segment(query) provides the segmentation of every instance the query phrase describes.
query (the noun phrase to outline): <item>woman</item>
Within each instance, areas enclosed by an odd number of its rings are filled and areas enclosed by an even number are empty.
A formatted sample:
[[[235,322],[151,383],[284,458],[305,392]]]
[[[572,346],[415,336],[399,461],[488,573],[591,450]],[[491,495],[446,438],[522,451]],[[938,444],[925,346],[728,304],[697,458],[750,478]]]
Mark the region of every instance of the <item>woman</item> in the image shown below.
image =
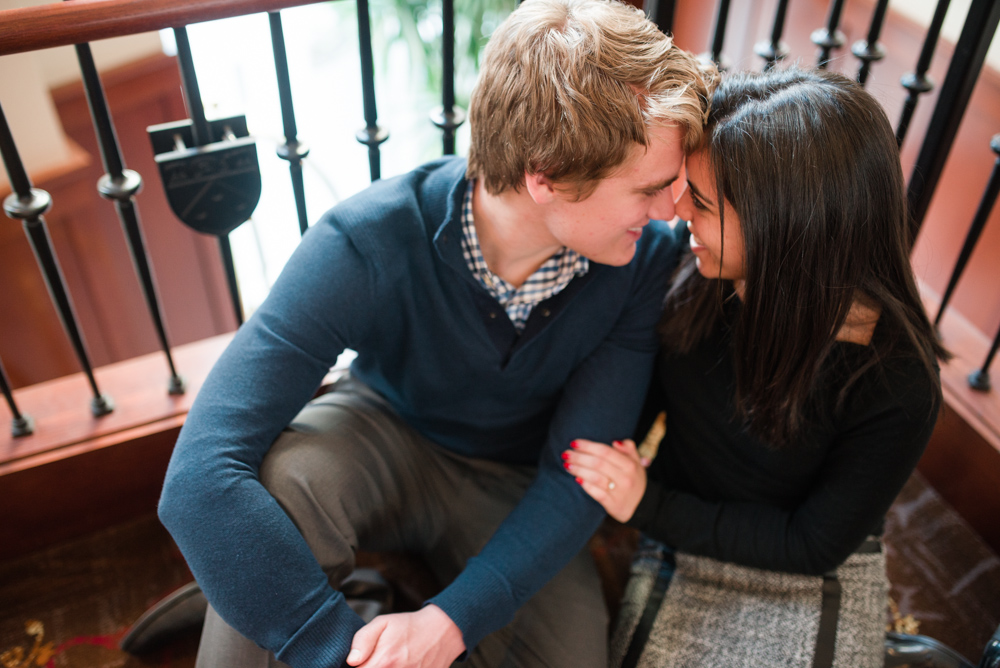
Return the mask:
[[[653,541],[639,552],[611,651],[617,661],[648,666],[882,666],[887,581],[878,538],[886,511],[913,470],[932,432],[941,397],[936,360],[946,357],[923,311],[910,267],[904,186],[894,134],[880,105],[856,83],[832,72],[772,71],[761,74],[732,74],[715,92],[703,146],[687,159],[687,188],[676,204],[678,216],[687,221],[691,251],[681,263],[665,302],[661,354],[647,413],[666,412],[668,427],[648,472],[632,441],[616,442],[612,447],[581,440],[563,455],[570,474],[615,518],[638,528]]]

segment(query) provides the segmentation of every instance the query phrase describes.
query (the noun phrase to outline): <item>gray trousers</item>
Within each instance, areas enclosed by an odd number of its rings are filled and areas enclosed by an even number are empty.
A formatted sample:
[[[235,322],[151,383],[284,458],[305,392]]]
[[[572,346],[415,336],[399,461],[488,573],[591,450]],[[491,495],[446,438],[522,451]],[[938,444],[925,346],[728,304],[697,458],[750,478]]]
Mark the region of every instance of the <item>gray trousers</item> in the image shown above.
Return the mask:
[[[535,467],[510,465],[458,456],[424,439],[392,411],[383,399],[359,382],[348,379],[304,408],[271,449],[261,465],[261,481],[294,521],[335,588],[354,568],[356,551],[410,551],[422,555],[443,586],[459,575],[467,559],[477,554],[525,492],[535,476]],[[474,649],[464,667],[542,667],[605,668],[607,664],[607,612],[594,562],[586,548],[518,612],[511,624],[487,637]],[[231,627],[209,606],[195,668],[263,668],[284,665]]]

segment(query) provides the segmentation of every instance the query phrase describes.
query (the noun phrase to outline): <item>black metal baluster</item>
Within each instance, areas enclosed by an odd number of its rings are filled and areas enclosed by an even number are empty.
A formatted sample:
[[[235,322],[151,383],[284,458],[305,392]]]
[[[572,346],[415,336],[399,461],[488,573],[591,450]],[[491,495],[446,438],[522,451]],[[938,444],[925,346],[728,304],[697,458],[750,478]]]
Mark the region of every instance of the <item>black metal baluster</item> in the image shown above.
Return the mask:
[[[885,51],[878,43],[878,39],[883,26],[889,0],[879,0],[876,6],[870,26],[867,39],[856,42],[852,47],[852,53],[862,61],[857,77],[858,83],[865,84],[870,70],[871,64],[876,61],[881,60],[885,55]]]
[[[976,390],[985,392],[991,390],[991,382],[989,374],[989,368],[1000,346],[1000,330],[998,330],[987,356],[980,368],[969,375],[968,382],[971,388]]]
[[[211,130],[205,115],[195,70],[194,63],[186,28],[182,26],[173,29],[177,45],[178,59],[187,110],[192,123],[191,129],[195,146],[204,146],[212,142]],[[228,235],[218,235],[220,250],[226,275],[232,304],[238,325],[243,325],[244,315],[231,247]]]
[[[908,91],[908,96],[905,101],[900,120],[896,132],[897,145],[901,146],[908,130],[919,96],[932,90],[934,86],[933,82],[926,74],[930,64],[950,2],[950,0],[939,0],[925,39],[914,73],[907,74],[902,77],[901,83]]]
[[[211,142],[211,132],[206,118],[198,84],[192,53],[186,27],[182,26],[173,29],[178,52],[179,68],[183,88],[185,104],[192,123],[192,130],[195,146],[202,146]]]
[[[727,25],[728,16],[729,12],[730,0],[720,0],[717,12],[712,44],[710,53],[703,56],[710,59],[714,62],[720,71],[725,71],[728,67],[728,63],[723,63],[722,51]]]
[[[776,11],[772,29],[770,42],[764,41],[757,43],[754,48],[754,52],[765,60],[764,71],[769,70],[779,61],[785,58],[789,51],[788,46],[781,41],[787,10],[788,0],[779,0]]]
[[[380,179],[380,159],[379,146],[388,139],[388,131],[378,126],[374,84],[374,72],[368,0],[357,0],[357,14],[362,81],[364,114],[366,126],[356,132],[356,137],[359,142],[368,146],[369,151],[370,179],[374,181]]]
[[[0,388],[6,400],[12,415],[11,432],[12,436],[16,438],[28,435],[34,432],[34,423],[32,418],[28,415],[21,413],[16,404],[6,372],[0,360]]]
[[[170,371],[168,390],[171,395],[184,394],[185,382],[176,370],[165,328],[154,279],[151,271],[144,238],[134,197],[142,187],[143,183],[140,174],[126,168],[101,82],[88,44],[75,45],[86,94],[106,173],[98,182],[97,188],[100,194],[114,203],[127,240],[134,267],[139,277],[145,300]]]
[[[911,240],[915,239],[926,213],[971,95],[973,88],[985,61],[985,56],[1000,21],[1000,3],[995,0],[973,0],[939,94],[935,108],[908,184],[908,201],[911,218]]]
[[[1000,133],[993,136],[990,147],[998,156],[996,160],[990,177],[957,260],[934,321],[935,326],[939,325],[946,307],[975,247],[988,219],[1000,191]]]
[[[270,12],[269,19],[273,50],[285,139],[285,143],[277,148],[278,157],[288,160],[301,235],[306,233],[308,226],[302,168],[302,160],[309,154],[309,147],[297,138],[297,129],[291,92],[290,78],[280,12]]]
[[[445,155],[455,154],[455,138],[456,130],[465,121],[465,111],[455,105],[454,80],[454,0],[442,0],[442,12],[443,30],[442,43],[443,63],[442,96],[443,107],[432,111],[430,115],[431,121],[443,132],[443,151]]]
[[[826,27],[815,30],[811,35],[811,41],[820,48],[817,65],[821,70],[827,67],[832,51],[843,46],[846,38],[842,32],[838,29],[842,13],[844,0],[834,0],[831,4]]]
[[[65,281],[54,253],[43,215],[51,207],[51,197],[46,191],[33,188],[18,152],[4,113],[0,106],[0,150],[9,176],[12,192],[4,201],[4,209],[9,217],[22,220],[23,225],[64,328],[73,346],[92,391],[91,412],[96,417],[110,413],[114,406],[111,398],[99,390],[69,294],[65,286]]]
[[[659,27],[661,31],[667,34],[672,34],[676,5],[676,0],[644,0],[643,8],[648,18],[654,22]]]

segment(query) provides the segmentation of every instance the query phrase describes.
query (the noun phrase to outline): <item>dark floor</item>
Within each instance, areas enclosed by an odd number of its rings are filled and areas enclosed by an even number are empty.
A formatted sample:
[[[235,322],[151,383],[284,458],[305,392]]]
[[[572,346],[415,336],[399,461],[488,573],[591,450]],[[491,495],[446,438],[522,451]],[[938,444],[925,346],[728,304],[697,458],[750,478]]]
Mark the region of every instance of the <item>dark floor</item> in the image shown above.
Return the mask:
[[[179,552],[153,515],[80,540],[0,565],[0,667],[5,668],[112,668],[150,666],[166,668],[188,668],[193,665],[198,635],[197,630],[179,636],[176,641],[144,657],[133,657],[117,649],[117,643],[132,622],[156,601],[192,579]],[[1000,622],[1000,561],[917,474],[906,486],[888,516],[886,539],[893,601],[898,604],[897,625],[941,640],[976,662],[987,640]],[[594,541],[595,553],[612,578],[625,545],[615,533],[604,532]],[[405,562],[390,560],[381,567],[390,580],[413,580]],[[422,592],[409,590],[403,582],[402,599],[419,598]]]

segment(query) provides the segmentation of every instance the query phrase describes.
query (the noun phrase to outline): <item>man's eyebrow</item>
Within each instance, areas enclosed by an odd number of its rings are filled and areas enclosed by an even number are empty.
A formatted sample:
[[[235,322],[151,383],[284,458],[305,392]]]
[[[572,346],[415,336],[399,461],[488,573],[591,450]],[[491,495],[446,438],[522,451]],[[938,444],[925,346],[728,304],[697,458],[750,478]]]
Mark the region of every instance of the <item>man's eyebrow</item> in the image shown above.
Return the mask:
[[[637,188],[637,192],[648,193],[656,192],[664,189],[672,185],[677,179],[679,176],[675,175],[660,182]]]

